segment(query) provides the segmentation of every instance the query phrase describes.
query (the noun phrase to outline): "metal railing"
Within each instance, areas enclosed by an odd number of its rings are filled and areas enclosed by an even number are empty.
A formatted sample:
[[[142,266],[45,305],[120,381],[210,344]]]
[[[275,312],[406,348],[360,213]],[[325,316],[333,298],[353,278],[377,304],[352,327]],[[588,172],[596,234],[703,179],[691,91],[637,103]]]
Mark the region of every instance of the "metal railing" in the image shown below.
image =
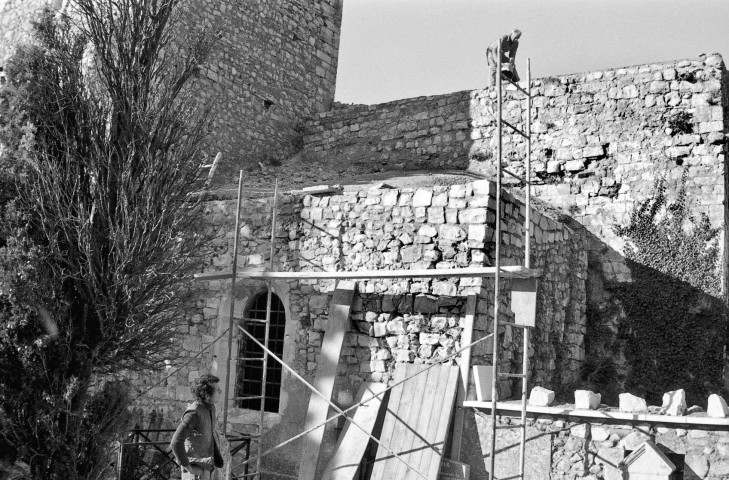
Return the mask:
[[[169,446],[174,429],[132,429],[128,433],[124,441],[120,443],[117,461],[117,480],[168,480],[172,478],[179,478],[179,467]],[[251,436],[228,437],[231,459],[239,460],[244,463],[249,459],[250,453]],[[249,478],[248,464],[243,463],[243,472],[231,473],[230,480]]]

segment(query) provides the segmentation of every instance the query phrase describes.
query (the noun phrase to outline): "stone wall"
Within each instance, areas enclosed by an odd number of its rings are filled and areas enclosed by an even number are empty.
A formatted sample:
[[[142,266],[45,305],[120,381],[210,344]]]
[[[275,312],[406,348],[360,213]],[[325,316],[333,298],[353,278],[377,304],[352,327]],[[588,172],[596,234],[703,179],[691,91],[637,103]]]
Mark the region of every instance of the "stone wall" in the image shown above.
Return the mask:
[[[470,184],[412,189],[376,189],[321,196],[285,195],[278,208],[274,270],[345,270],[415,268],[447,268],[492,265],[495,212],[494,185],[484,180]],[[446,357],[462,346],[461,337],[468,314],[474,317],[474,340],[489,332],[493,309],[493,282],[489,280],[441,278],[358,281],[350,317],[351,323],[339,363],[334,399],[342,407],[350,406],[362,381],[388,382],[398,362],[426,363]],[[575,382],[584,357],[586,256],[583,240],[545,211],[533,211],[533,266],[540,270],[537,323],[530,350],[530,382],[557,389]],[[272,288],[285,305],[287,319],[283,360],[307,379],[315,378],[333,287],[332,281],[275,281]],[[202,282],[200,291],[192,292],[190,314],[180,323],[180,356],[172,361],[170,369],[191,359],[227,328],[229,281]],[[225,373],[226,343],[220,341],[139,401],[145,411],[155,410],[173,422],[189,399],[189,385],[202,372]],[[270,200],[248,198],[243,205],[244,217],[239,264],[253,269],[268,266],[270,258]],[[310,392],[290,375],[284,375],[279,413],[266,413],[267,447],[301,432]],[[207,220],[216,239],[212,244],[207,270],[213,272],[230,268],[235,201],[209,202]],[[508,194],[503,198],[503,265],[515,265],[523,263],[523,202]],[[521,368],[521,330],[503,325],[499,335],[503,351],[501,370],[516,372]],[[266,289],[263,282],[246,280],[236,284],[235,318],[242,318],[252,296]],[[297,445],[266,460],[267,470],[293,473],[299,463]],[[259,412],[232,407],[229,418],[237,432],[253,433]],[[499,297],[502,322],[514,321],[509,306],[509,280],[505,280]],[[484,342],[472,351],[474,364],[491,364],[491,341]],[[335,423],[326,430],[326,452],[333,447],[338,431]],[[499,386],[501,398],[509,398],[515,390],[513,381],[505,380]],[[160,377],[134,378],[138,386],[150,385]],[[233,343],[234,356],[238,349],[238,336]],[[233,393],[236,374],[232,375],[230,389]]]
[[[726,107],[722,102],[722,76],[726,70],[720,56],[716,54],[702,58],[537,79],[533,80],[532,123],[532,169],[536,195],[552,205],[563,207],[601,241],[618,252],[623,246],[610,227],[613,222],[625,220],[632,206],[650,195],[654,178],[663,174],[674,188],[685,169],[689,175],[688,191],[697,210],[708,213],[713,224],[723,226],[724,170],[726,126],[724,122]],[[493,88],[408,99],[377,105],[341,105],[307,122],[303,153],[320,162],[336,165],[353,165],[364,171],[453,168],[468,165],[470,170],[490,176],[494,174],[493,158],[496,153],[496,94]],[[524,139],[504,126],[504,160],[513,172],[523,175]],[[521,94],[509,86],[504,105],[504,119],[523,127],[526,105]],[[687,113],[689,132],[668,128],[677,115]]]
[[[212,144],[208,153],[213,157],[220,150],[224,155],[215,179],[219,183],[233,182],[240,168],[260,172],[259,162],[263,165],[278,164],[286,158],[301,150],[303,120],[318,112],[328,111],[334,99],[342,9],[340,0],[247,0],[241,1],[190,0],[181,2],[183,42],[192,40],[195,33],[202,30],[220,36],[209,59],[201,70],[198,87],[201,101],[212,102],[214,121]],[[0,4],[0,63],[11,53],[15,44],[29,39],[30,22],[42,6],[60,7],[62,0],[9,0]]]
[[[189,9],[188,19],[193,27],[202,25],[223,35],[204,71],[200,97],[214,102],[216,118],[214,127],[215,147],[210,153],[220,150],[225,153],[216,181],[223,183],[234,181],[240,168],[259,172],[259,161],[264,165],[277,164],[301,149],[303,123],[306,118],[329,109],[334,99],[342,9],[340,0],[246,0],[242,2],[211,0],[194,0]]]
[[[306,124],[306,134],[304,138],[304,154],[307,160],[325,164],[342,171],[374,172],[392,170],[435,169],[465,169],[468,165],[468,153],[472,142],[469,135],[471,118],[469,104],[473,93],[466,91],[443,95],[411,98],[377,105],[350,105],[336,104],[331,111],[317,115]]]
[[[560,209],[578,234],[587,241],[589,254],[589,323],[595,327],[588,346],[594,369],[586,373],[586,381],[600,376],[612,378],[619,390],[629,385],[643,389],[650,388],[633,379],[637,359],[631,357],[625,340],[633,336],[635,315],[614,291],[636,280],[630,263],[625,260],[626,240],[617,234],[616,226],[625,226],[641,203],[655,197],[658,181],[664,180],[668,202],[675,201],[683,187],[690,216],[706,215],[712,227],[719,230],[719,257],[725,256],[725,217],[728,92],[727,72],[720,56],[715,54],[692,59],[539,79],[533,81],[532,124],[532,175],[535,198]],[[437,96],[402,100],[379,105],[342,105],[308,122],[303,155],[329,166],[325,169],[333,174],[416,168],[437,169],[460,167],[492,178],[495,173],[496,137],[496,92],[492,88]],[[690,311],[710,311],[717,316],[707,330],[703,324],[693,329],[713,338],[723,338],[726,319],[720,306],[699,291],[691,292]],[[526,140],[504,127],[504,160],[508,170],[523,176]],[[508,86],[503,110],[505,119],[523,128],[527,108],[520,93]],[[720,291],[726,292],[725,261],[719,261],[715,275]],[[703,380],[715,387],[722,381],[714,366]],[[655,268],[656,286],[668,279],[661,263]],[[673,366],[690,376],[686,357]],[[708,358],[723,350],[721,345],[707,346]],[[685,351],[694,342],[686,337]],[[667,384],[655,392],[675,387]],[[672,252],[662,253],[668,262]],[[639,346],[640,338],[630,341]]]
[[[624,477],[617,465],[631,452],[637,449],[647,440],[654,442],[683,473],[677,477],[689,480],[719,480],[729,475],[729,430],[725,427],[710,427],[691,423],[691,417],[686,417],[687,423],[680,426],[659,423],[619,422],[604,422],[546,415],[531,416],[528,420],[526,452],[526,478],[530,480],[571,480],[578,479],[601,480],[620,480]],[[496,475],[505,478],[518,474],[520,432],[518,428],[508,429],[519,420],[508,416],[497,416],[497,424],[505,428],[497,433]],[[490,467],[491,415],[476,411],[475,415],[481,448],[479,453],[473,452],[467,461],[472,464],[472,476],[486,473]],[[483,465],[475,460],[483,456]]]

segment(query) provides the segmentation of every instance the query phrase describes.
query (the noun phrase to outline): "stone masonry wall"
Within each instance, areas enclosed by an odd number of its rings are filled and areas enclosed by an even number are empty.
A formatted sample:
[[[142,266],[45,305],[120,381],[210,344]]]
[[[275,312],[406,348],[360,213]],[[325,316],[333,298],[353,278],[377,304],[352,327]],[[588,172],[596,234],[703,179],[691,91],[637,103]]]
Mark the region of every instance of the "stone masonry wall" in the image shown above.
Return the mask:
[[[670,424],[651,424],[632,422],[617,422],[581,421],[558,416],[541,415],[528,419],[526,451],[526,478],[530,480],[573,480],[578,479],[601,480],[620,480],[624,478],[618,465],[630,452],[636,450],[647,440],[654,442],[678,468],[682,475],[675,477],[690,480],[716,480],[726,478],[729,473],[729,432],[724,428],[711,428],[688,424],[679,428]],[[497,416],[497,424],[505,428],[497,432],[496,476],[506,478],[518,474],[520,429],[508,429],[519,420],[506,416]],[[490,413],[475,412],[481,447],[465,460],[472,464],[472,475],[485,474],[489,467],[491,424]],[[475,459],[483,457],[482,463]]]
[[[494,185],[484,180],[470,184],[414,189],[377,189],[322,196],[285,196],[278,204],[275,270],[340,270],[467,267],[493,264]],[[474,279],[403,279],[395,281],[375,280],[358,282],[350,317],[352,326],[346,336],[337,374],[334,399],[342,407],[350,406],[362,381],[388,382],[398,362],[426,363],[447,356],[459,348],[466,315],[474,313],[474,340],[490,331],[493,312],[493,281]],[[584,355],[585,311],[585,286],[586,256],[581,238],[546,213],[535,211],[532,218],[534,232],[533,265],[543,271],[539,281],[538,319],[530,350],[532,383],[556,388],[575,380]],[[281,299],[288,314],[283,360],[310,381],[316,375],[333,286],[332,281],[274,281],[273,290]],[[172,360],[171,369],[196,355],[227,328],[225,297],[230,294],[229,282],[213,281],[200,284],[189,314],[180,324],[180,357]],[[224,376],[225,342],[220,341],[141,400],[140,405],[145,411],[156,410],[173,423],[189,398],[189,385],[200,373],[208,371]],[[243,205],[244,217],[239,264],[253,269],[267,266],[270,259],[270,200],[248,198]],[[266,414],[266,447],[299,433],[306,414],[308,390],[289,375],[284,375],[280,411]],[[235,201],[210,201],[207,219],[215,236],[207,271],[219,271],[230,268]],[[504,196],[503,265],[523,263],[522,242],[523,202],[508,194]],[[501,370],[516,372],[520,367],[521,330],[504,325],[498,335],[504,351]],[[266,459],[266,469],[290,474],[296,472],[299,456],[297,444]],[[260,281],[239,281],[234,294],[236,301],[235,318],[243,318],[248,301],[266,286]],[[229,416],[236,432],[253,433],[258,411],[232,408]],[[491,364],[490,340],[473,349],[473,364]],[[500,294],[502,322],[514,321],[509,308],[509,281],[505,281]],[[338,432],[336,423],[326,430],[325,452],[333,448]],[[509,398],[515,385],[507,379],[500,384],[500,397]],[[139,386],[150,385],[159,377],[134,379]],[[238,337],[233,344],[234,357],[238,349]],[[229,388],[234,391],[235,374]]]
[[[532,122],[532,170],[536,195],[552,205],[563,207],[601,241],[618,252],[623,246],[610,227],[612,223],[625,220],[632,205],[650,195],[654,178],[662,174],[669,182],[669,190],[675,187],[685,169],[688,174],[688,193],[698,212],[706,212],[715,226],[723,226],[724,171],[726,128],[724,117],[727,108],[722,102],[722,76],[726,70],[720,56],[716,54],[695,59],[536,79],[533,83]],[[469,166],[469,170],[490,176],[494,174],[496,91],[492,88],[436,96],[412,98],[376,105],[340,105],[307,123],[303,154],[320,162],[361,171],[400,170],[414,168],[433,169]],[[523,175],[524,139],[504,126],[504,160],[513,172]],[[509,86],[504,105],[504,118],[522,128],[526,105],[521,94]],[[680,113],[687,113],[690,133],[667,128]],[[621,275],[607,262],[604,268],[612,275]]]
[[[537,79],[533,82],[532,123],[532,174],[535,198],[560,209],[588,245],[590,322],[607,335],[593,339],[588,353],[600,370],[609,356],[618,386],[630,383],[632,366],[621,345],[621,332],[629,331],[625,305],[606,289],[635,280],[625,259],[625,240],[616,234],[615,225],[626,225],[633,210],[656,193],[656,181],[664,178],[668,202],[674,201],[683,185],[690,215],[706,214],[712,226],[720,231],[719,248],[725,250],[725,217],[728,92],[727,74],[722,58],[716,54],[693,59]],[[312,120],[307,126],[304,154],[331,166],[327,169],[341,176],[345,172],[417,168],[438,169],[468,165],[468,170],[493,178],[496,149],[496,92],[492,88],[432,97],[424,97],[368,106],[341,106]],[[504,127],[504,160],[508,170],[523,176],[525,139]],[[503,110],[505,120],[523,128],[527,108],[520,93],[508,86]],[[719,267],[716,278],[726,292],[727,275]]]
[[[212,103],[215,120],[210,155],[212,159],[219,150],[225,155],[214,180],[220,183],[233,182],[241,168],[259,172],[259,165],[277,164],[301,149],[303,123],[306,118],[329,109],[334,99],[342,9],[340,0],[245,0],[241,1],[190,0],[181,2],[181,30],[188,38],[201,29],[220,36],[208,61],[202,66],[198,89],[201,99]],[[14,45],[29,38],[30,22],[44,5],[59,8],[63,0],[8,0],[0,4],[0,63],[12,52]]]

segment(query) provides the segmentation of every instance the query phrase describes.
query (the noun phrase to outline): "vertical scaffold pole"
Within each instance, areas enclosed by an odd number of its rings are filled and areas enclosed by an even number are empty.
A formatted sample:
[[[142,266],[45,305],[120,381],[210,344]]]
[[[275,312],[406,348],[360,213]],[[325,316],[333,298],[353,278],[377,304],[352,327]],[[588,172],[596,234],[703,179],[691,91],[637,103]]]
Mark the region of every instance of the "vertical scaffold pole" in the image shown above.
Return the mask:
[[[527,141],[526,144],[526,160],[525,171],[526,193],[524,240],[525,250],[525,268],[531,268],[531,257],[530,253],[531,239],[530,221],[531,201],[531,112],[532,105],[531,90],[531,80],[530,59],[527,59],[527,82],[526,89],[527,93],[526,130]],[[522,398],[521,425],[520,456],[520,466],[519,473],[521,480],[525,479],[525,458],[526,436],[526,414],[528,383],[528,377],[529,360],[528,355],[530,331],[529,326],[523,327]]]
[[[499,343],[498,339],[499,319],[500,262],[501,224],[502,153],[502,78],[502,54],[500,43],[497,49],[497,98],[498,102],[497,131],[497,173],[495,234],[494,238],[495,248],[494,308],[493,325],[493,341],[492,362],[493,368],[492,391],[491,399],[492,403],[491,416],[492,430],[490,460],[490,476],[491,480],[495,479],[495,463],[497,426],[496,421],[496,408],[498,397],[498,365]]]
[[[225,383],[223,417],[223,432],[226,437],[228,433],[228,424],[229,396],[231,371],[232,347],[235,301],[235,291],[238,260],[238,252],[241,206],[242,200],[243,178],[243,170],[239,170],[239,180],[234,239],[233,254],[231,286],[228,332],[227,347],[226,372]]]
[[[268,353],[264,348],[263,355],[263,366],[261,386],[259,437],[259,455],[257,459],[257,477],[261,479],[262,456],[261,456],[263,432],[265,417],[265,407],[267,379]],[[275,245],[276,229],[277,202],[278,190],[278,179],[276,178],[275,182],[273,203],[272,206],[272,222],[270,242],[270,254],[269,267],[272,272],[274,268]],[[263,345],[267,348],[269,348],[270,329],[273,287],[272,280],[269,280],[267,286],[267,302],[264,341]]]

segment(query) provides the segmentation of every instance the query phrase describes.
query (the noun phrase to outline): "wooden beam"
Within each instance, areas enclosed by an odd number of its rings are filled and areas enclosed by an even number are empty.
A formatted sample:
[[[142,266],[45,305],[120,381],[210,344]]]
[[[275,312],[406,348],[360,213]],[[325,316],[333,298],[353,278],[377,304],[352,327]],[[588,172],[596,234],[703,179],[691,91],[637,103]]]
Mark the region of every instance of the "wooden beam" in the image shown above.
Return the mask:
[[[314,394],[310,397],[307,415],[305,420],[304,431],[320,424],[326,419],[330,406],[328,401],[331,397],[333,392],[337,369],[345,335],[349,328],[349,314],[354,294],[354,282],[341,281],[337,286],[330,304],[329,316],[323,341],[314,386],[326,399]],[[323,426],[306,435],[303,440],[298,480],[311,480],[315,479],[325,427]]]
[[[496,267],[470,267],[468,268],[440,269],[416,269],[340,271],[329,272],[323,271],[295,271],[287,272],[259,271],[240,271],[237,278],[276,279],[310,279],[314,280],[335,279],[348,279],[352,280],[398,278],[464,278],[495,277]],[[500,276],[507,278],[532,278],[540,275],[541,271],[526,268],[522,266],[503,266],[500,271]]]
[[[194,279],[197,280],[202,281],[225,280],[229,280],[233,279],[233,274],[229,272],[227,273],[222,272],[220,273],[206,273],[194,274]]]
[[[471,349],[469,348],[461,353],[459,365],[461,377],[462,381],[458,383],[458,387],[456,401],[456,407],[453,432],[453,437],[450,458],[460,462],[460,457],[465,418],[465,410],[462,404],[467,400],[471,360]],[[468,345],[472,342],[473,330],[475,319],[477,303],[477,295],[469,295],[466,305],[465,323],[461,335],[461,345]]]
[[[333,455],[324,472],[322,480],[356,480],[356,476],[370,439],[363,431],[358,428],[353,427],[347,421],[341,433]],[[384,394],[357,407],[352,419],[371,433],[378,417]],[[366,397],[382,393],[386,389],[387,385],[380,383],[362,383],[355,400],[355,404],[359,403]]]

